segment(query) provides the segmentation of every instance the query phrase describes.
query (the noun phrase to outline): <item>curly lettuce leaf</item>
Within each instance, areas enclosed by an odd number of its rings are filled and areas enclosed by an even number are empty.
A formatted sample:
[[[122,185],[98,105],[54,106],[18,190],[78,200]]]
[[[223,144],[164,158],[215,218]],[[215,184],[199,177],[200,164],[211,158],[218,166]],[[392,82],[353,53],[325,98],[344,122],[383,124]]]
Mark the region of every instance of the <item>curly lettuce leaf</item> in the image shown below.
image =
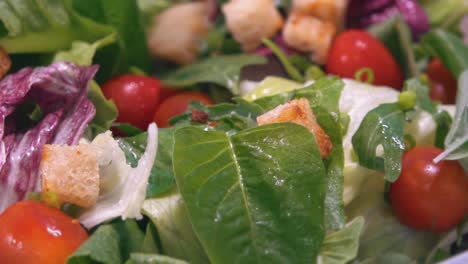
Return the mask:
[[[245,263],[282,263],[286,262],[309,263],[315,260],[324,236],[324,221],[325,169],[314,139],[306,128],[293,123],[281,123],[244,130],[233,135],[229,135],[221,131],[208,131],[195,127],[186,127],[178,129],[175,133],[174,154],[174,170],[178,186],[187,208],[194,229],[212,263],[240,262]]]
[[[0,212],[16,201],[25,199],[30,192],[40,191],[39,167],[42,154],[42,149],[45,144],[76,144],[83,134],[85,129],[95,114],[95,109],[93,105],[86,97],[89,83],[97,70],[97,66],[82,67],[70,63],[60,62],[47,67],[31,68],[26,68],[16,73],[7,76],[0,81],[0,190],[2,194],[0,198]],[[25,113],[17,113],[16,110],[21,108],[27,99],[33,101],[44,117],[40,120],[30,120],[29,124],[22,126],[17,122]]]

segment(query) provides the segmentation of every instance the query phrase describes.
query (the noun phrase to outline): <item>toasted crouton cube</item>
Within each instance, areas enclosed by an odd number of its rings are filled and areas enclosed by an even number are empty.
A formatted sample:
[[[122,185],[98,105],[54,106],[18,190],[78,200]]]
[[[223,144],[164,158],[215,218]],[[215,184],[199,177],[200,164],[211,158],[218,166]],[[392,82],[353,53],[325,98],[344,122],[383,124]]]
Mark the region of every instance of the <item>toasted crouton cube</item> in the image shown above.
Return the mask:
[[[40,168],[40,172],[42,180],[42,195],[46,194],[50,192],[56,194],[58,199],[59,204],[67,202],[84,207],[90,207],[96,203],[99,193],[99,170],[96,149],[90,145],[83,144],[75,146],[45,145],[43,150]]]
[[[293,0],[293,9],[309,15],[311,15],[325,21],[328,21],[334,24],[335,26],[340,27],[340,26],[344,19],[346,8],[347,0]]]
[[[211,26],[209,19],[210,6],[204,2],[190,2],[177,4],[169,8],[154,18],[153,24],[148,35],[148,44],[151,54],[156,57],[160,57],[180,64],[188,64],[194,61],[197,56],[201,41],[208,33]]]
[[[241,45],[244,51],[250,52],[259,47],[263,38],[268,38],[273,36],[283,27],[283,18],[277,9],[273,0],[231,0],[222,6],[222,11],[225,16],[227,26],[233,36]]]
[[[306,15],[300,12],[292,12],[288,18],[283,33],[283,37],[286,43],[290,46],[301,51],[308,52],[312,52],[312,59],[318,63],[325,63],[332,40],[336,32],[336,28],[331,22],[323,21],[310,15]]]
[[[259,126],[268,124],[286,122],[292,122],[303,126],[310,130],[310,131],[315,137],[322,157],[327,157],[331,152],[333,147],[330,139],[323,129],[320,126],[317,122],[315,117],[312,111],[308,100],[304,98],[301,98],[290,101],[286,104],[280,105],[262,115],[257,117],[257,122]]]

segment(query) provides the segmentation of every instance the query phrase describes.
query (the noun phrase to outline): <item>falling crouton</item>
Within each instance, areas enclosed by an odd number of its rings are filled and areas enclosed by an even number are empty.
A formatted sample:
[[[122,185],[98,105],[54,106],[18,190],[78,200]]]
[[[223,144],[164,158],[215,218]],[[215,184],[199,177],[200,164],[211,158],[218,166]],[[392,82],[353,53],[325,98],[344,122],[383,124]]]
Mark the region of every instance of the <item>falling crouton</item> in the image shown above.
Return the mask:
[[[99,193],[99,170],[97,153],[95,148],[90,145],[65,146],[55,145],[45,145],[43,151],[40,168],[40,172],[42,180],[42,194],[52,193],[57,195],[58,203],[61,204],[66,202],[85,207],[90,207],[96,203]]]
[[[222,6],[222,10],[226,20],[227,27],[234,37],[241,45],[244,51],[250,52],[259,47],[263,38],[268,38],[273,36],[283,27],[283,18],[277,9],[273,0],[231,0]]]
[[[336,27],[340,28],[345,16],[347,0],[293,0],[292,4],[293,10],[301,12],[308,15],[311,15],[324,21],[332,22]]]
[[[331,152],[333,147],[329,137],[320,126],[317,122],[315,117],[312,111],[308,100],[303,98],[290,101],[273,109],[262,115],[257,117],[258,126],[275,123],[288,122],[292,122],[303,126],[310,130],[314,134],[322,157],[327,157]]]
[[[169,8],[154,18],[153,24],[148,35],[148,44],[150,52],[153,56],[163,58],[181,64],[188,64],[192,62],[196,59],[202,39],[207,35],[211,26],[209,19],[210,6],[204,1],[198,2],[190,2],[177,4]]]
[[[283,31],[283,38],[288,45],[298,50],[305,52],[312,52],[312,59],[318,63],[325,63],[332,40],[336,32],[336,28],[333,23],[321,20],[313,16],[305,14],[301,12],[292,12],[289,16]]]

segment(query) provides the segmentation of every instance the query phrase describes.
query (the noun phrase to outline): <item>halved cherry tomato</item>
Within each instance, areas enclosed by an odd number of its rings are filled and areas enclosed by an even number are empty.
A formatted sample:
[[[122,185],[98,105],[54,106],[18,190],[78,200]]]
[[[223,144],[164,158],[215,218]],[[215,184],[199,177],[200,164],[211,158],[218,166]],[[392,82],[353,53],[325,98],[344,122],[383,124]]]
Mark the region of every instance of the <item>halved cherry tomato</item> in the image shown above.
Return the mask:
[[[29,263],[44,264],[61,264],[65,263],[67,258],[88,238],[87,232],[82,228],[77,220],[72,218],[61,211],[36,201],[22,201],[14,204],[5,210],[0,216],[0,262],[4,264],[25,264]]]
[[[431,82],[431,88],[430,95],[431,99],[439,101],[445,104],[454,104],[455,102],[457,91],[457,82],[453,76],[448,70],[441,62],[439,59],[433,59],[429,64],[427,69],[427,73]]]
[[[396,89],[401,90],[403,81],[403,75],[398,65],[393,57],[384,45],[377,39],[367,32],[359,30],[348,30],[338,35],[332,44],[328,56],[326,64],[326,72],[346,78],[355,78],[355,73],[364,68],[369,68],[373,71],[374,77],[373,85],[385,85]]]
[[[458,161],[444,160],[434,164],[433,159],[443,151],[439,149],[431,146],[417,146],[404,153],[402,160],[402,172],[398,180],[391,184],[389,194],[392,207],[401,222],[415,229],[438,232],[447,231],[459,223],[468,212],[468,178],[465,174],[464,170]]]
[[[206,105],[212,105],[213,101],[206,95],[200,92],[194,91],[188,91],[186,92],[181,92],[169,97],[160,104],[154,115],[153,119],[159,127],[168,127],[169,125],[168,121],[173,117],[181,114],[185,112],[188,108],[189,103],[192,101],[198,101]]]
[[[106,98],[113,100],[117,107],[119,113],[116,122],[129,123],[141,129],[146,130],[148,125],[151,121],[157,106],[160,102],[161,85],[159,80],[151,77],[136,75],[126,74],[114,78],[106,82],[101,87]]]

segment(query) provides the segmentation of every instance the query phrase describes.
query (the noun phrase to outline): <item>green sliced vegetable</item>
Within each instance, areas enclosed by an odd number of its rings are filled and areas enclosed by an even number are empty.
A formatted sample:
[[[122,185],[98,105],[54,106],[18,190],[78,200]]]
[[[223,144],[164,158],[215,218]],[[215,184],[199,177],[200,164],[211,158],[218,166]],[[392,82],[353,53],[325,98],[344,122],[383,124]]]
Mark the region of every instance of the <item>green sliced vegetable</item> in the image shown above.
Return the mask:
[[[162,255],[154,254],[153,254],[131,253],[129,260],[124,264],[189,264],[189,262]]]
[[[175,87],[183,87],[195,85],[202,83],[214,83],[225,87],[235,95],[239,94],[240,71],[244,66],[256,64],[264,64],[267,62],[265,58],[260,56],[246,55],[225,55],[206,59],[184,67],[168,75],[163,81],[167,85]]]
[[[352,138],[352,145],[358,157],[359,164],[370,169],[385,172],[385,179],[393,183],[399,177],[401,170],[401,157],[405,149],[403,130],[405,122],[404,114],[397,102],[389,104],[382,104],[369,112],[365,117],[356,132]],[[383,150],[383,155],[378,153]],[[382,149],[379,150],[380,145]]]
[[[143,214],[149,217],[156,227],[158,231],[163,253],[168,256],[188,261],[194,264],[201,264],[209,262],[201,244],[193,230],[183,201],[177,190],[172,190],[156,198],[146,200],[143,204],[142,208]]]
[[[400,15],[396,15],[396,16],[374,25],[369,28],[369,32],[376,37],[381,40],[390,51],[395,58],[407,77],[417,77],[420,73],[415,58],[413,50],[413,44],[411,31],[408,25]]]
[[[188,210],[193,227],[212,263],[314,263],[324,236],[324,223],[323,218],[325,187],[325,170],[315,140],[306,128],[292,123],[282,123],[263,126],[245,130],[231,136],[221,131],[209,131],[193,127],[180,128],[175,133],[174,156],[174,170],[180,191]]]
[[[69,257],[67,263],[70,264],[100,263],[109,264],[114,264],[123,263],[129,257],[131,252],[140,252],[144,236],[143,232],[139,228],[136,222],[132,220],[122,221],[118,220],[110,224],[102,225],[92,234],[88,240],[81,245],[73,255]]]
[[[270,96],[295,90],[304,87],[301,83],[300,83],[283,78],[279,77],[270,76],[265,78],[256,88],[249,93],[244,95],[243,98],[248,101],[253,101],[262,97]]]
[[[465,69],[468,69],[468,47],[464,43],[462,39],[455,35],[449,32],[445,31],[441,29],[435,29],[422,36],[421,43],[423,46],[431,55],[440,59],[441,61],[454,76],[458,78]]]
[[[357,217],[349,223],[342,229],[326,236],[323,243],[321,248],[319,257],[320,259],[320,263],[327,264],[345,264],[351,261],[357,256],[359,244],[359,239],[362,229],[364,225],[364,217]]]
[[[173,135],[175,129],[171,128],[160,128],[158,132],[158,150],[155,162],[151,171],[146,193],[146,198],[152,198],[171,189],[175,185],[175,181],[172,168]],[[147,133],[142,133],[132,137],[118,139],[119,146],[124,152],[127,160],[133,167],[137,165],[138,160],[144,152],[146,144]]]

